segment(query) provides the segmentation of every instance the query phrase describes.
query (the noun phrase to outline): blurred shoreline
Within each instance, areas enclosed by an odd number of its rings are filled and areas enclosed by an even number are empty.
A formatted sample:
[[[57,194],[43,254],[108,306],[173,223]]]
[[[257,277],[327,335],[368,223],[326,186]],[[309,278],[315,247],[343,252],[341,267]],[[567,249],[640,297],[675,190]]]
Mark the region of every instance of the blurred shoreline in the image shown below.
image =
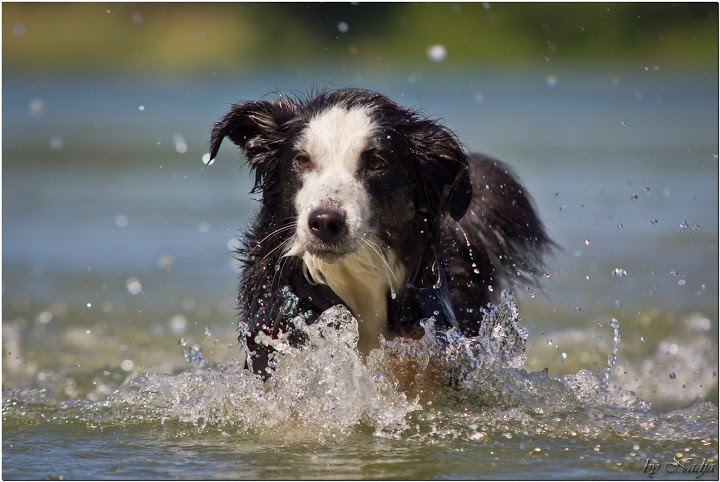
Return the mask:
[[[3,3],[3,66],[5,73],[62,71],[225,72],[244,66],[255,67],[267,64],[300,67],[314,63],[348,65],[366,69],[433,64],[447,67],[463,64],[550,64],[569,61],[615,63],[641,59],[649,65],[677,66],[696,65],[718,66],[718,3],[657,4],[653,3],[434,3],[422,4],[400,3],[162,3]]]

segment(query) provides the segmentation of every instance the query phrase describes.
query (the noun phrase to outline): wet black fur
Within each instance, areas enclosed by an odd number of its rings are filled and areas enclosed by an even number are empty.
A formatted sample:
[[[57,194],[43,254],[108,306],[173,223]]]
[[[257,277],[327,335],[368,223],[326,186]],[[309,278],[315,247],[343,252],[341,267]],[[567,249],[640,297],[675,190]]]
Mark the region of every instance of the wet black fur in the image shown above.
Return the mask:
[[[368,149],[390,163],[381,174],[368,176],[364,181],[373,201],[373,221],[384,245],[393,250],[406,265],[408,276],[406,287],[395,300],[388,296],[388,322],[391,333],[407,337],[421,333],[418,321],[434,315],[439,328],[456,327],[466,335],[476,334],[480,325],[479,308],[496,299],[501,289],[517,280],[533,283],[532,275],[542,266],[542,256],[552,245],[532,205],[531,199],[505,164],[482,155],[466,153],[454,134],[437,122],[394,103],[380,93],[348,88],[294,99],[281,95],[273,100],[237,104],[212,128],[210,156],[214,159],[225,136],[244,151],[255,178],[253,192],[262,193],[262,204],[237,253],[244,264],[238,301],[246,328],[239,337],[245,337],[253,370],[264,375],[272,349],[254,338],[261,330],[271,336],[289,332],[292,343],[302,343],[302,333],[295,330],[290,321],[300,314],[311,324],[326,308],[343,303],[327,285],[309,283],[304,276],[301,257],[281,257],[294,232],[295,210],[293,201],[300,184],[293,166],[293,142],[314,115],[334,105],[370,107],[374,121],[382,127]]]

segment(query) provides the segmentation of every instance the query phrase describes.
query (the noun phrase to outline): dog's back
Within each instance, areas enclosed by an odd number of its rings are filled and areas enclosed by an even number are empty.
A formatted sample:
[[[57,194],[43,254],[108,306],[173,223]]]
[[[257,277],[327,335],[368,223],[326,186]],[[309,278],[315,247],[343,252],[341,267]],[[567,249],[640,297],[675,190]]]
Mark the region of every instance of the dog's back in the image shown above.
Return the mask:
[[[477,334],[482,318],[479,308],[490,302],[497,302],[500,291],[514,284],[536,284],[535,275],[542,270],[543,255],[553,245],[536,213],[531,198],[507,165],[495,159],[479,154],[471,154],[469,164],[473,195],[469,208],[459,223],[449,222],[443,240],[442,257],[450,287],[451,300],[459,327],[465,335]]]

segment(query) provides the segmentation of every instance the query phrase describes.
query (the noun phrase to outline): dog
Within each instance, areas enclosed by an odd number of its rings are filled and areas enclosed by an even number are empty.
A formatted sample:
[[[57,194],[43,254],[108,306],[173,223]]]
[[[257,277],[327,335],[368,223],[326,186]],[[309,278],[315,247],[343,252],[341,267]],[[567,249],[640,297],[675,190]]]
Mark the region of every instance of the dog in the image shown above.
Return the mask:
[[[359,321],[358,351],[366,355],[379,345],[379,337],[421,337],[424,333],[419,321],[432,317],[438,330],[454,328],[466,336],[477,335],[482,319],[482,307],[496,300],[501,289],[517,283],[535,284],[545,253],[553,246],[528,194],[507,165],[486,155],[467,153],[454,133],[438,121],[421,115],[417,110],[402,107],[382,94],[353,87],[290,97],[280,93],[275,99],[233,104],[227,114],[212,127],[209,158],[214,159],[226,136],[244,152],[254,177],[253,193],[263,193],[260,208],[248,229],[237,254],[244,266],[240,279],[238,305],[244,319],[239,339],[247,347],[249,369],[266,379],[272,371],[272,339],[282,335],[291,345],[302,346],[305,335],[292,324],[298,315],[311,324],[325,310],[337,304],[345,305]]]

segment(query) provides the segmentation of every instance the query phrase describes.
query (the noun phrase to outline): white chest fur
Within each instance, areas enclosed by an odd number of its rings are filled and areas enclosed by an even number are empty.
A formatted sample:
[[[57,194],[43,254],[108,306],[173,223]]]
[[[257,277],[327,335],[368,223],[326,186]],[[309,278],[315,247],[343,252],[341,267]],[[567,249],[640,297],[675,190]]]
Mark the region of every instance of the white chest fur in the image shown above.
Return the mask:
[[[359,321],[359,337],[358,348],[360,352],[366,355],[374,348],[379,346],[378,335],[383,335],[386,339],[390,338],[387,320],[387,295],[395,296],[404,284],[405,270],[401,263],[398,263],[393,254],[383,256],[376,248],[364,244],[359,250],[331,264],[305,252],[303,258],[309,274],[315,282],[327,284],[348,306]]]

